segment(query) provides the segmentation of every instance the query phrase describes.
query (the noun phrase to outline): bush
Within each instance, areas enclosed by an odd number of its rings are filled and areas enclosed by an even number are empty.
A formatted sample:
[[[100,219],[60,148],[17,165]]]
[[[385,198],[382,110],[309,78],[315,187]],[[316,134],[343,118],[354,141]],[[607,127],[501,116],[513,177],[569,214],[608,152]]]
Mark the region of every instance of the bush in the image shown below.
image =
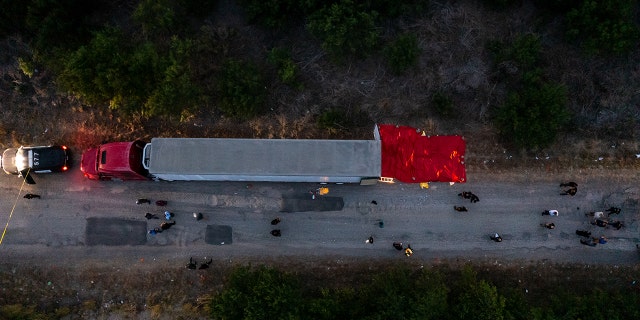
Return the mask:
[[[500,134],[505,141],[518,148],[533,149],[546,147],[553,143],[558,133],[569,120],[569,116],[566,105],[567,95],[565,87],[559,84],[543,83],[536,81],[526,81],[523,89],[515,91],[509,94],[505,103],[498,108],[495,119],[496,125]]]
[[[223,291],[211,301],[211,316],[215,319],[300,319],[302,302],[301,287],[297,278],[274,269],[261,267],[253,271],[246,267],[240,267],[233,272]]]
[[[542,48],[539,36],[535,34],[517,35],[511,43],[497,42],[490,43],[490,50],[493,54],[495,64],[500,66],[504,64],[513,66],[517,69],[517,73],[521,73],[536,67],[539,62]]]
[[[248,119],[260,114],[265,110],[266,91],[265,82],[257,67],[251,63],[233,59],[226,62],[219,77],[218,92],[220,100],[220,110],[229,116],[241,119]]]
[[[387,60],[389,66],[394,73],[398,74],[402,73],[408,69],[417,65],[419,55],[421,51],[418,46],[417,37],[413,34],[404,34],[384,48],[383,52]]]
[[[303,90],[303,85],[297,81],[298,73],[298,67],[292,59],[289,51],[281,48],[273,48],[269,53],[268,58],[268,62],[276,66],[279,79],[284,83],[293,87],[299,90]]]
[[[455,299],[456,303],[454,310],[456,310],[457,319],[466,320],[464,319],[477,320],[500,320],[504,319],[505,307],[506,302],[504,297],[498,294],[496,287],[484,280],[478,280],[474,271],[469,268],[464,268],[457,290]]]
[[[99,5],[96,5],[89,1],[79,0],[33,0],[28,5],[26,19],[26,25],[33,35],[34,39],[32,45],[35,50],[46,54],[52,52],[55,48],[75,49],[79,45],[83,43],[91,37],[91,32],[94,28],[89,21],[93,14],[101,9]]]
[[[567,34],[569,38],[578,42],[590,53],[595,53],[599,54],[608,53],[621,54],[626,53],[637,46],[639,32],[638,27],[634,21],[634,13],[637,5],[637,1],[631,0],[603,0],[599,1],[589,0],[584,0],[580,6],[569,11],[566,16]]]
[[[311,33],[322,40],[322,47],[335,58],[338,60],[344,59],[347,55],[364,56],[371,52],[378,42],[378,31],[375,26],[375,21],[378,15],[376,11],[366,11],[363,6],[354,4],[352,0],[342,0],[338,3],[335,3],[318,11],[311,15],[307,26]]]
[[[176,26],[177,22],[176,9],[172,0],[142,0],[135,9],[132,15],[133,20],[140,24],[143,32],[149,35],[161,35],[170,34]]]

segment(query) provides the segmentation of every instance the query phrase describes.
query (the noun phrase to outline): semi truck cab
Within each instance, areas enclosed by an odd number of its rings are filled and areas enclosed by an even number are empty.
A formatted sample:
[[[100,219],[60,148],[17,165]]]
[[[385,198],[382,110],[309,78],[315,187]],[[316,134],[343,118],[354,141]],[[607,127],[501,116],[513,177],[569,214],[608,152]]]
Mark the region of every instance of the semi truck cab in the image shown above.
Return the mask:
[[[146,143],[142,141],[137,140],[132,142],[119,142],[103,144],[97,147],[88,149],[83,153],[81,163],[81,170],[86,178],[93,180],[149,180],[148,172],[142,165],[143,150]]]

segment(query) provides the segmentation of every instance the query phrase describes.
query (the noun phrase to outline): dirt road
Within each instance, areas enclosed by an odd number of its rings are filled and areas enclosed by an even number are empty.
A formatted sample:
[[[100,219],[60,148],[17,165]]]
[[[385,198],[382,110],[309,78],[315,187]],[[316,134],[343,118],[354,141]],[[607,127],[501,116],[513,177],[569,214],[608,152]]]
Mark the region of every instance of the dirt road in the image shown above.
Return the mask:
[[[295,257],[340,256],[359,259],[373,258],[408,259],[392,247],[394,240],[410,244],[416,254],[411,258],[428,260],[444,258],[511,260],[625,264],[638,263],[639,257],[635,246],[640,240],[638,227],[640,191],[638,172],[575,172],[570,175],[551,175],[536,171],[504,173],[499,175],[469,172],[469,183],[452,185],[434,182],[429,189],[421,190],[417,185],[399,184],[379,184],[374,186],[330,185],[329,196],[342,197],[344,201],[343,211],[279,213],[283,195],[301,195],[319,186],[312,184],[189,182],[97,182],[84,179],[78,169],[68,173],[36,176],[37,185],[25,185],[20,196],[21,180],[14,176],[0,175],[0,221],[3,227],[12,214],[0,251],[5,262],[37,260],[40,265],[70,264],[93,260],[116,264],[143,259],[165,266],[184,263],[191,256],[212,257],[217,260],[291,259]],[[161,215],[165,209],[175,213],[176,225],[159,235],[146,235],[146,244],[134,246],[90,246],[87,242],[87,218],[107,217],[147,223],[147,230],[156,226],[163,220],[148,220],[144,218],[145,211]],[[624,221],[626,226],[620,230],[592,226],[585,214],[590,211],[602,211],[610,206],[622,207],[622,213],[612,219]],[[205,243],[207,225],[227,225],[232,228],[233,244],[213,245]],[[596,236],[604,235],[610,240],[607,244],[590,247],[580,244],[575,229],[589,229]],[[579,183],[577,196],[559,196],[559,181],[570,179]],[[136,198],[163,199],[169,202],[166,207],[135,203]],[[472,203],[457,196],[461,191],[471,191],[480,197],[480,202]],[[281,217],[279,238],[271,236],[271,219]],[[543,209],[557,209],[561,213],[558,217],[540,216]],[[490,241],[488,235],[499,232],[505,240],[501,244]],[[40,194],[43,198],[27,200],[21,196],[27,192]],[[453,210],[453,205],[465,205],[469,211],[460,213]],[[543,222],[554,222],[554,231],[541,227]],[[192,212],[203,212],[204,219],[195,221]],[[375,239],[372,245],[364,242],[370,235]]]

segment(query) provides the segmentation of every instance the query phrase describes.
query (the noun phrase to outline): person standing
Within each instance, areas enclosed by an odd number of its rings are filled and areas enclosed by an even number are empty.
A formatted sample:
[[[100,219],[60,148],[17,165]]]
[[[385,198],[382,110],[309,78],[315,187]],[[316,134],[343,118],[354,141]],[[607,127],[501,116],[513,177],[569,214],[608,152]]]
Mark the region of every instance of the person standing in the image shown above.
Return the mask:
[[[408,243],[407,247],[404,252],[407,257],[409,257],[413,255],[413,251],[409,244]]]

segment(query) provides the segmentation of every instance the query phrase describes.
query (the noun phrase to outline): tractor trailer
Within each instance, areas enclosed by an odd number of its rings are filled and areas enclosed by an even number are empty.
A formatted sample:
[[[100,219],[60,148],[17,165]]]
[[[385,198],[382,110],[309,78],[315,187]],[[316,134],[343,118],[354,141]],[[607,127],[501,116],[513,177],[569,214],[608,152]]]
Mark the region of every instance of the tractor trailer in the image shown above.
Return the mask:
[[[147,180],[184,181],[259,181],[282,182],[349,183],[371,184],[383,177],[385,169],[393,167],[390,172],[392,178],[395,170],[408,168],[409,182],[420,182],[427,178],[414,174],[422,172],[423,163],[413,163],[422,156],[432,157],[444,157],[457,168],[463,164],[459,151],[454,152],[455,157],[448,151],[428,154],[413,147],[415,142],[403,142],[406,135],[396,130],[403,127],[383,125],[374,129],[374,140],[321,140],[299,139],[237,139],[215,138],[153,138],[148,143],[141,141],[106,143],[87,150],[82,154],[81,169],[86,178],[94,180]],[[435,181],[464,181],[464,175],[449,177],[438,173]],[[388,138],[381,139],[380,132],[385,132]],[[443,171],[449,174],[451,168]],[[396,157],[394,149],[400,153]],[[434,170],[430,166],[425,170]]]

